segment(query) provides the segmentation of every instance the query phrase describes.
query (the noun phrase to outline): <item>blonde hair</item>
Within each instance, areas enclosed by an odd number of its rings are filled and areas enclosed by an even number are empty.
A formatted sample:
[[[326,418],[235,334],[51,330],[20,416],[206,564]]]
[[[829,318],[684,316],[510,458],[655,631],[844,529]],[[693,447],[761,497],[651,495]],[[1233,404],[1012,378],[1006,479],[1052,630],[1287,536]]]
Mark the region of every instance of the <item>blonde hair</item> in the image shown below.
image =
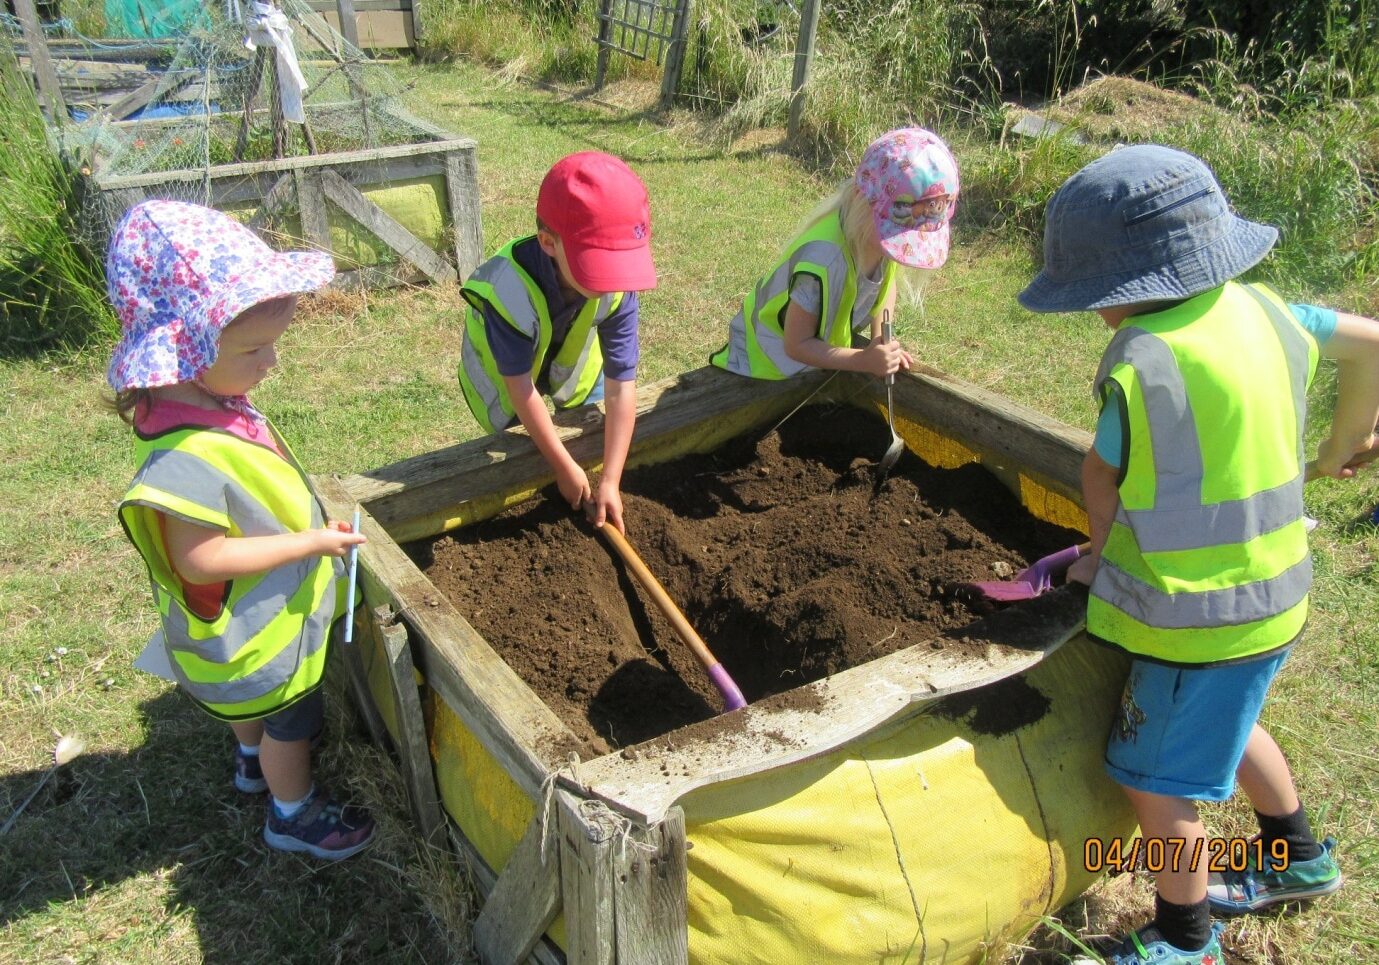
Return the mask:
[[[118,416],[124,422],[132,426],[135,420],[135,411],[141,407],[146,411],[152,404],[153,395],[152,390],[145,388],[132,388],[112,394],[100,393],[99,400],[101,405]]]
[[[797,237],[827,218],[835,215],[839,217],[844,237],[855,264],[860,262],[877,241],[877,234],[870,204],[860,191],[854,178],[849,178],[839,184],[835,191],[815,207],[798,226],[791,238]],[[922,307],[922,294],[932,270],[910,267],[896,262],[896,279],[898,303]]]

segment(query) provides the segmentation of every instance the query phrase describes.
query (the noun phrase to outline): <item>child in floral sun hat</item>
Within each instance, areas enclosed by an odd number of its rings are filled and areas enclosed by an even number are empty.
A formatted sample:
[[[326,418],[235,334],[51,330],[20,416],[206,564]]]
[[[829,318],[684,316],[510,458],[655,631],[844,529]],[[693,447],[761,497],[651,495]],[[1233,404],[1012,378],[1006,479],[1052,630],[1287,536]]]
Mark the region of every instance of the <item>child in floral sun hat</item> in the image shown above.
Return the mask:
[[[335,275],[331,257],[319,252],[277,253],[236,220],[207,207],[167,201],[148,201],[131,208],[115,229],[107,258],[108,293],[123,327],[107,373],[116,411],[133,427],[138,470],[118,509],[121,524],[148,567],[169,665],[182,690],[212,716],[228,722],[237,740],[235,786],[246,793],[271,791],[263,837],[271,847],[334,860],[354,854],[369,843],[375,825],[365,809],[339,803],[313,783],[309,748],[323,726],[321,683],[331,626],[345,614],[344,568],[338,558],[365,539],[346,523],[326,521],[305,473],[268,419],[251,404],[247,395],[276,364],[276,342],[293,318],[298,294],[323,288]]]

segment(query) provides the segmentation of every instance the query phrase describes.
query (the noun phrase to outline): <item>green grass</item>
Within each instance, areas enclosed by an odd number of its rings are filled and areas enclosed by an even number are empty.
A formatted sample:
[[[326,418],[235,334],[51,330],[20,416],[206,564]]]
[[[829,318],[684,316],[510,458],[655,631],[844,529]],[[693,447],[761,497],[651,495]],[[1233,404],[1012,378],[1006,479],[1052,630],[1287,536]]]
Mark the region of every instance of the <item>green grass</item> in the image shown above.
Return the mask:
[[[354,731],[335,688],[319,771],[326,782],[376,809],[383,829],[379,846],[334,868],[267,851],[258,838],[262,806],[233,792],[228,734],[161,683],[129,667],[155,622],[143,569],[118,528],[112,510],[132,471],[127,431],[93,401],[102,387],[108,342],[70,353],[0,358],[0,462],[0,778],[0,821],[9,815],[45,771],[57,732],[83,736],[89,752],[60,771],[0,843],[0,961],[465,961],[475,904],[463,877],[418,850],[394,766]],[[642,379],[648,381],[698,366],[721,342],[740,297],[829,183],[768,143],[736,154],[705,146],[674,126],[493,80],[488,72],[458,63],[404,70],[417,112],[477,141],[486,251],[531,228],[536,186],[549,163],[566,152],[597,147],[624,156],[650,186],[660,287],[644,298]],[[1319,518],[1315,611],[1308,637],[1284,671],[1264,716],[1295,765],[1304,800],[1323,831],[1337,835],[1348,888],[1304,913],[1231,926],[1232,963],[1379,962],[1379,850],[1376,846],[1379,620],[1375,530],[1353,522],[1379,498],[1373,475],[1354,483],[1321,482],[1308,487],[1308,509]],[[313,473],[355,473],[477,435],[454,378],[459,346],[459,301],[452,287],[320,299],[285,335],[281,370],[256,395]],[[923,309],[900,314],[898,333],[925,361],[1085,429],[1094,422],[1089,382],[1108,333],[1093,315],[1032,316],[1012,299],[1033,270],[1032,227],[1005,235],[961,220],[951,263],[932,277]],[[1138,921],[1148,908],[1145,883],[1120,880],[1101,885],[1058,919],[1075,936]],[[1025,961],[1055,962],[1067,941],[1050,927],[1029,938]],[[1235,801],[1208,814],[1212,834],[1249,830],[1249,811]],[[981,165],[981,144],[955,141],[963,170]],[[1324,407],[1331,384],[1323,377],[1313,395]],[[1077,165],[1072,157],[1028,164]]]

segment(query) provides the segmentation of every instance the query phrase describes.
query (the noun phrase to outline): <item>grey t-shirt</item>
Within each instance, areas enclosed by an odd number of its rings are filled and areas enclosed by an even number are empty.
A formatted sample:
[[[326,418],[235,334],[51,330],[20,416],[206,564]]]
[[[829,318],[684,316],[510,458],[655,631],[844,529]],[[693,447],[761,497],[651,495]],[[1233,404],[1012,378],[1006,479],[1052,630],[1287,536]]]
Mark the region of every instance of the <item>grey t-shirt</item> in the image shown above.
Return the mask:
[[[854,331],[865,325],[875,305],[884,275],[884,261],[877,267],[875,277],[859,275],[857,279],[857,295],[853,306],[850,327]],[[822,293],[820,281],[814,275],[801,273],[795,276],[790,291],[790,300],[801,308],[816,316],[820,314]]]

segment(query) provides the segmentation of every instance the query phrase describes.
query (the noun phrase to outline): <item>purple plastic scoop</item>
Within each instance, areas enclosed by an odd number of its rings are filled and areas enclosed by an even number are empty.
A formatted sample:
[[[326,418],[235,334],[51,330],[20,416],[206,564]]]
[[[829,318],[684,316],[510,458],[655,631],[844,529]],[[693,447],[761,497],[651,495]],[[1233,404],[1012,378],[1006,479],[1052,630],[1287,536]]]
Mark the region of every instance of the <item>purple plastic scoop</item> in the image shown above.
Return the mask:
[[[987,599],[998,602],[1012,602],[1030,599],[1052,588],[1054,578],[1062,575],[1082,555],[1090,549],[1089,542],[1067,548],[1041,558],[1029,567],[1020,571],[1009,581],[984,581],[961,584],[963,588],[979,593]]]

